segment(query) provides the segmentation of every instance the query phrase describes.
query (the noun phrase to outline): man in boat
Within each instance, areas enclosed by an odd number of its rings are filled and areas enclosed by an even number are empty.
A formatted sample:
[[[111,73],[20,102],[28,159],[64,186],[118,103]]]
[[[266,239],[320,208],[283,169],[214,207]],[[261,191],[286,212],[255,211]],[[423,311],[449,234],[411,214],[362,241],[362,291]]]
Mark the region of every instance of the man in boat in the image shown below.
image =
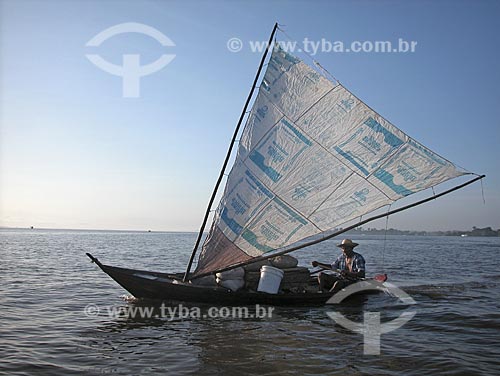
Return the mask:
[[[325,291],[325,289],[332,292],[336,292],[352,283],[356,282],[360,279],[365,277],[365,260],[361,254],[354,252],[354,249],[358,244],[349,239],[345,239],[336,246],[342,249],[342,253],[332,265],[317,262],[316,260],[312,262],[313,268],[318,266],[328,270],[338,272],[336,275],[326,272],[320,272],[318,275],[318,280],[320,291]]]

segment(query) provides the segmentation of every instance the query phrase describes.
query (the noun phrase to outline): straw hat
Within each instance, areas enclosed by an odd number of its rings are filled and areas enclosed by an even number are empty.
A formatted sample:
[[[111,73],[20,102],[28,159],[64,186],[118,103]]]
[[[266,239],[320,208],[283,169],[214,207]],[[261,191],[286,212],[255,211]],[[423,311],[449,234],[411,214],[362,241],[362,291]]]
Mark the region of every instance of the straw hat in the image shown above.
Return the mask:
[[[354,242],[350,239],[343,239],[341,243],[336,246],[342,248],[346,247],[349,248],[353,248],[359,245],[359,244]]]

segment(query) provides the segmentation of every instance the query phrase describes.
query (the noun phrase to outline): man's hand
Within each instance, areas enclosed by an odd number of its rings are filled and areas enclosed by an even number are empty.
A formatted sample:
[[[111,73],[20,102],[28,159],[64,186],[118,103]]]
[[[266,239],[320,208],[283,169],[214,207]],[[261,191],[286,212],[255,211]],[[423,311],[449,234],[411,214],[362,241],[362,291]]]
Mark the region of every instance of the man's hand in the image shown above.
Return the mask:
[[[365,278],[364,271],[358,272],[350,272],[346,270],[343,270],[339,273],[344,277],[362,278]]]

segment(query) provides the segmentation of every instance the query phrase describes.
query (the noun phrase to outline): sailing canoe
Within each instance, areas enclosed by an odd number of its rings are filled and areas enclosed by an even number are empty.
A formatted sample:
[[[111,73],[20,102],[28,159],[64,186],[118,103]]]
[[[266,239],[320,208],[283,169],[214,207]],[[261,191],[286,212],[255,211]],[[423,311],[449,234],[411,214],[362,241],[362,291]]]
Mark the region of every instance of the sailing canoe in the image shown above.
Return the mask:
[[[262,304],[286,306],[306,306],[323,305],[332,297],[333,293],[327,292],[320,293],[316,292],[290,293],[271,294],[260,292],[242,290],[234,292],[221,287],[204,287],[182,282],[183,272],[174,274],[123,268],[103,264],[97,259],[87,252],[87,256],[115,281],[136,298],[157,300],[173,302],[203,303],[232,306],[241,305]]]
[[[238,150],[209,232],[202,245],[195,271],[190,271],[219,187],[221,183],[237,137],[277,28],[276,23],[272,33],[241,115],[209,204],[185,273],[178,275],[120,268],[102,264],[91,255],[87,254],[102,270],[137,298],[224,304],[247,304],[306,305],[323,304],[331,297],[331,293],[296,293],[270,294],[247,291],[232,292],[222,288],[201,287],[191,282],[195,279],[291,252],[327,240],[352,228],[415,206],[462,188],[484,177],[459,167],[421,144],[376,112],[336,80],[331,80],[320,70],[303,62],[277,45],[273,47],[273,51],[238,143]],[[406,206],[361,220],[382,207],[390,208],[394,202],[413,194],[465,175],[476,175],[473,179],[446,191]],[[358,218],[360,222],[332,233],[336,229]]]

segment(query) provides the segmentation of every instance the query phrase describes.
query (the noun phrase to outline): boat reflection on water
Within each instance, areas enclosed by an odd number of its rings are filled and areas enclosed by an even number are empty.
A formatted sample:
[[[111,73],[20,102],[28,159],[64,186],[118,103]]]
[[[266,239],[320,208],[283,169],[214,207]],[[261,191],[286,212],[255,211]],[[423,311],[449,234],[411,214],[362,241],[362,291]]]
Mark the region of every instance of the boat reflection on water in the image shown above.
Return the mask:
[[[130,315],[109,319],[96,329],[92,343],[105,356],[112,350],[117,371],[134,372],[142,367],[150,367],[171,372],[206,374],[278,374],[284,370],[318,374],[324,373],[325,365],[333,360],[337,371],[352,371],[355,359],[363,350],[363,338],[338,325],[328,317],[327,312],[332,310],[332,306],[316,307],[282,307],[260,306],[227,307],[206,305],[170,304],[142,300],[123,304],[115,308],[120,312],[148,311],[148,317]],[[383,309],[394,303],[393,298],[380,294],[376,295],[354,296],[335,309],[351,320],[357,322],[362,322],[365,310]],[[226,314],[236,308],[246,308],[249,316],[240,318]],[[263,308],[271,315],[264,317],[258,317]],[[185,317],[189,311],[195,317]],[[214,312],[222,313],[219,318]]]

